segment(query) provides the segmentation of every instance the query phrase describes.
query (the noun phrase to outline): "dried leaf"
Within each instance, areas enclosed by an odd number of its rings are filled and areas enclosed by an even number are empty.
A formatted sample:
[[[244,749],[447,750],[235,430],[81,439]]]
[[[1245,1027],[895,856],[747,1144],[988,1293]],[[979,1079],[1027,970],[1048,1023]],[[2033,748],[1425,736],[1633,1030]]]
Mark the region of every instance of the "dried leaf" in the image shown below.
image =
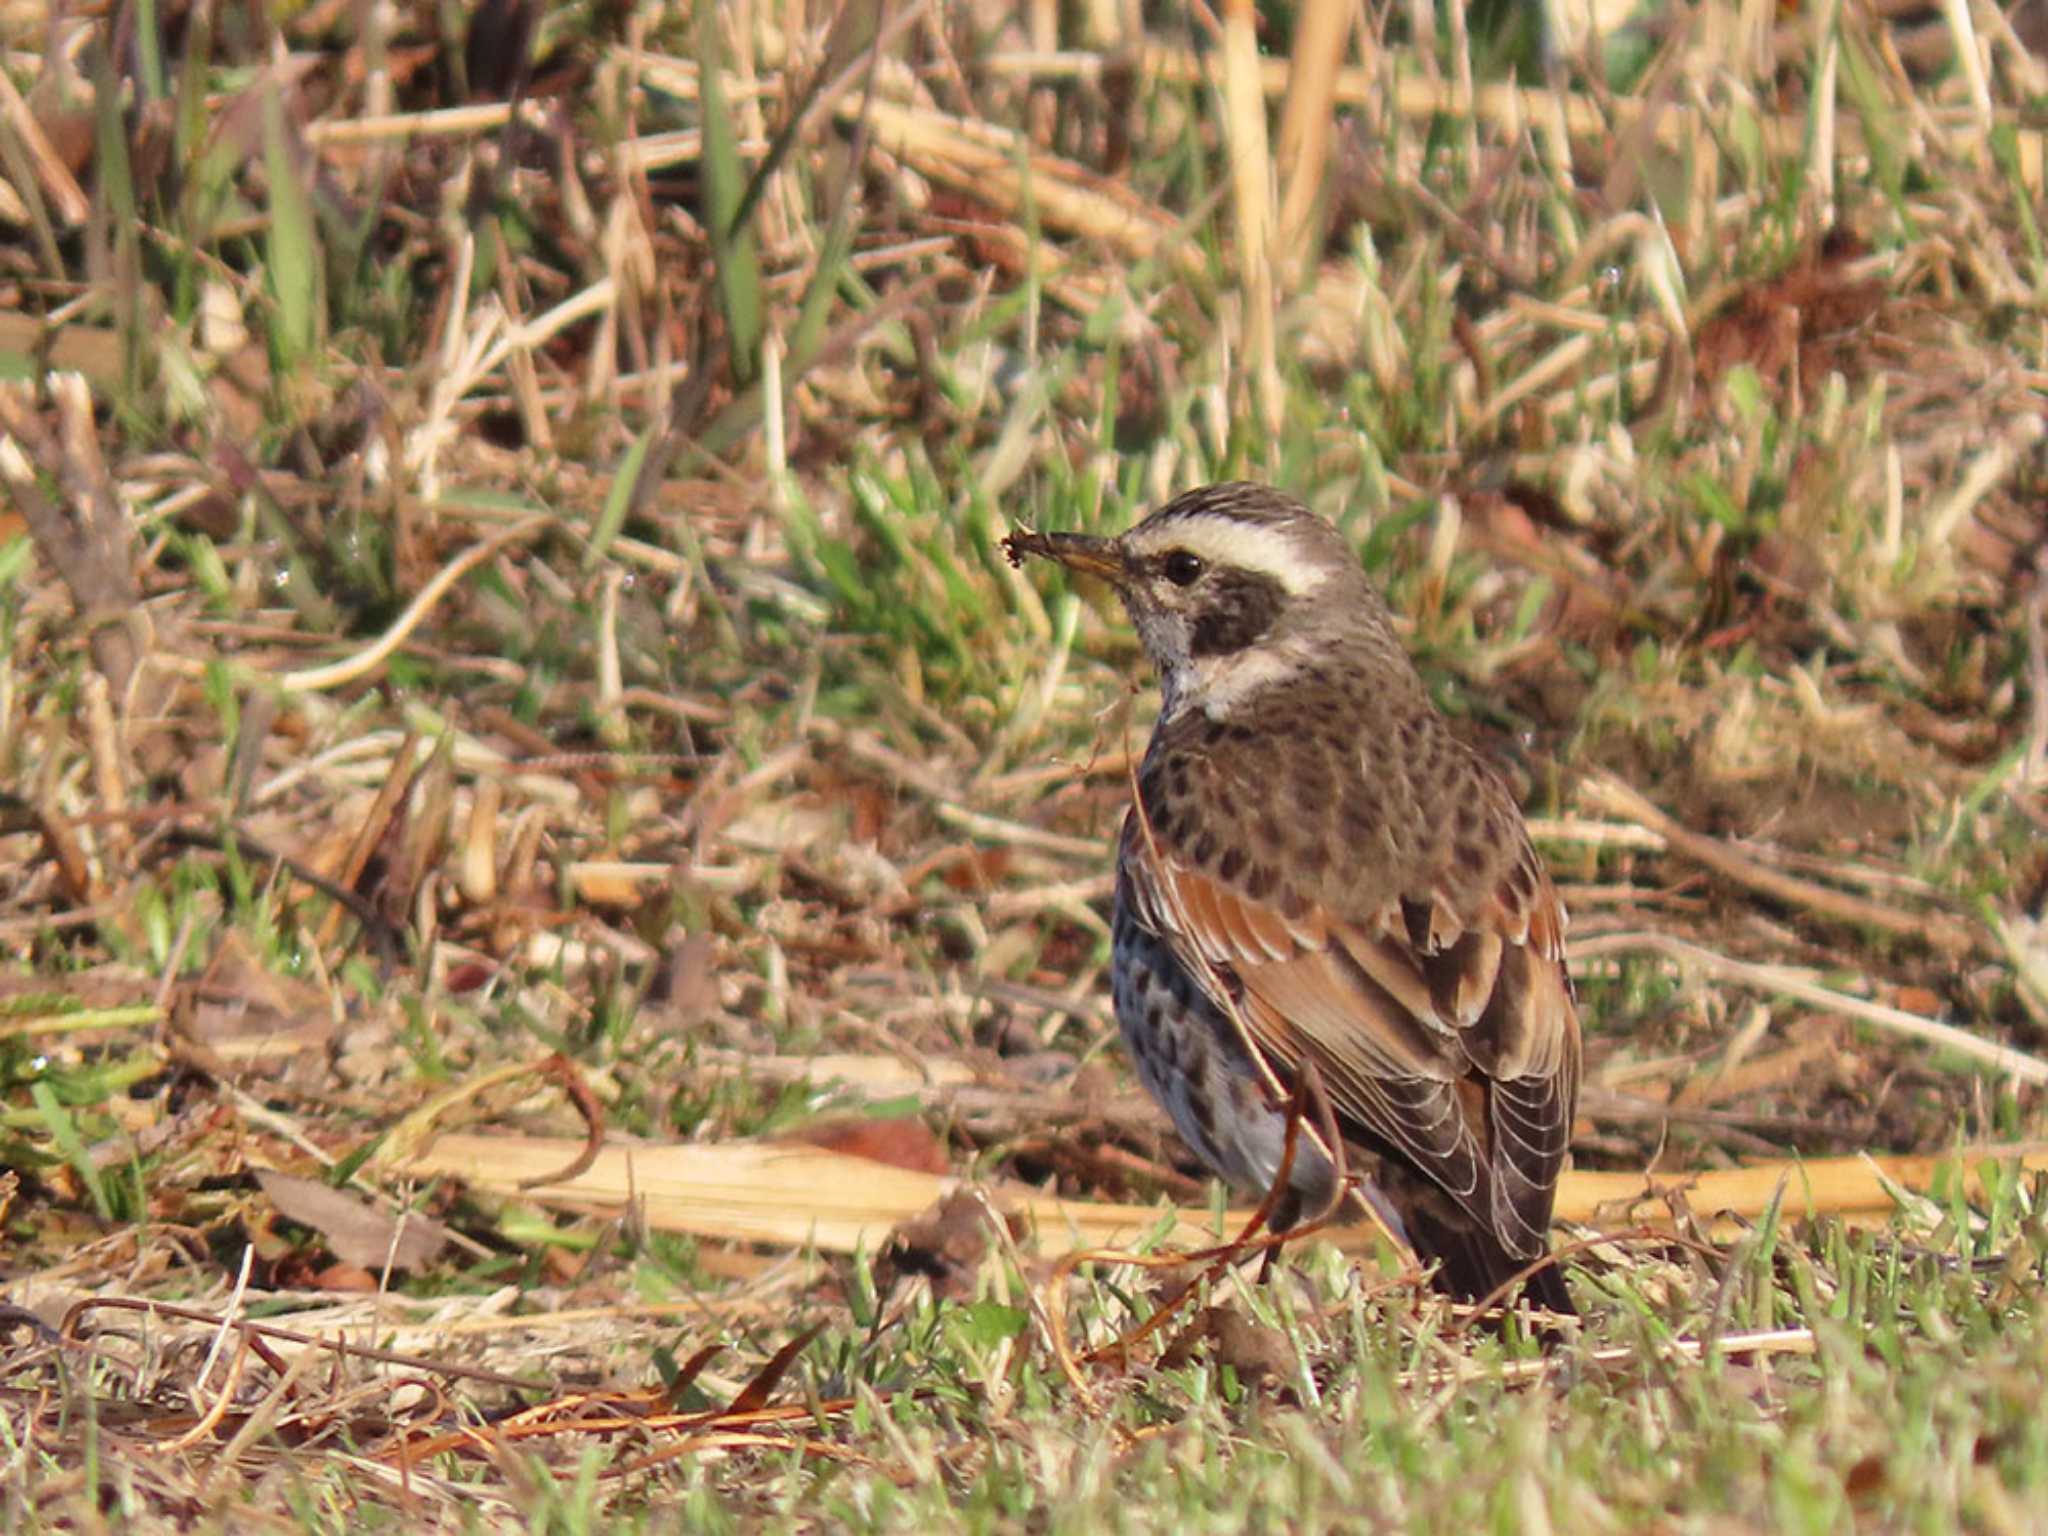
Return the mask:
[[[255,1173],[259,1184],[281,1216],[315,1229],[340,1262],[379,1272],[388,1264],[393,1269],[413,1271],[432,1263],[450,1239],[446,1227],[416,1213],[389,1213],[354,1195],[312,1180],[261,1168]]]

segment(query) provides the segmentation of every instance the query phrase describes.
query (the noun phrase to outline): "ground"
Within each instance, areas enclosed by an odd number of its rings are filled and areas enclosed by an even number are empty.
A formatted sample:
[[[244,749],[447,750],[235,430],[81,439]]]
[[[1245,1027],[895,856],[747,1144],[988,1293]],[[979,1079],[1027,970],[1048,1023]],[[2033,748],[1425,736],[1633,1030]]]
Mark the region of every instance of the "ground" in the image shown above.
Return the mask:
[[[1534,48],[1465,7],[1226,6],[1132,32],[1114,7],[850,6],[822,27],[796,7],[187,6],[6,15],[0,174],[0,848],[0,1521],[9,1529],[790,1529],[2037,1530],[2048,1507],[2048,927],[2048,450],[2043,58],[1997,7],[1673,7]],[[1556,1239],[1584,1319],[1551,1341],[1450,1308],[1370,1232],[1329,1233],[1260,1264],[1125,1067],[1105,1001],[1110,843],[1155,700],[1115,604],[1000,554],[1016,527],[1117,529],[1178,489],[1221,477],[1271,480],[1338,521],[1382,585],[1438,703],[1512,781],[1569,907],[1587,1077]]]

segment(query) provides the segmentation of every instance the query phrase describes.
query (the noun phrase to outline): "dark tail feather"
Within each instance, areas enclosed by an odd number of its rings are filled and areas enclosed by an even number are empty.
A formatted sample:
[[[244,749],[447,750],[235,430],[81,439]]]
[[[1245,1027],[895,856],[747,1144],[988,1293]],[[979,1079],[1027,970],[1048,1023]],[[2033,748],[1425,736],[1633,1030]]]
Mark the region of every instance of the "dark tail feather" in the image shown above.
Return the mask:
[[[1438,1290],[1457,1300],[1477,1303],[1522,1272],[1531,1261],[1510,1254],[1492,1235],[1467,1224],[1456,1224],[1436,1219],[1422,1209],[1412,1208],[1405,1214],[1420,1259],[1438,1261],[1433,1281]],[[1563,1316],[1578,1316],[1558,1264],[1548,1263],[1525,1280],[1518,1293],[1532,1305]]]

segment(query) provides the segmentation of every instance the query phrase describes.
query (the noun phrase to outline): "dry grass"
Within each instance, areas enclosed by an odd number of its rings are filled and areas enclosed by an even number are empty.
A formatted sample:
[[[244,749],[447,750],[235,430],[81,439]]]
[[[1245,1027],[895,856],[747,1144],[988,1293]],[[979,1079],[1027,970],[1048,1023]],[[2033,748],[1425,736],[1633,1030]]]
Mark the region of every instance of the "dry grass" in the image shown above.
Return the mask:
[[[1760,4],[1612,21],[1588,49],[1523,56],[1458,5],[1296,8],[1124,34],[1109,7],[560,10],[485,0],[454,36],[431,6],[0,11],[0,1501],[7,1526],[2015,1528],[2041,1495],[2042,1186],[2006,1157],[1892,1167],[1889,1208],[1817,1171],[2047,1135],[2048,257],[2041,61],[1996,8]],[[1442,702],[1516,776],[1572,910],[1589,1068],[1563,1235],[1589,1321],[1562,1349],[1470,1334],[1386,1254],[1300,1249],[1265,1292],[1233,1275],[1058,1259],[1073,1243],[1227,1231],[1161,1120],[1138,1102],[1102,993],[1109,836],[1149,707],[1116,616],[1054,574],[1010,571],[996,547],[1012,526],[1116,526],[1169,492],[1242,474],[1295,489],[1341,521],[1407,625]],[[703,1155],[687,1224],[634,1181],[672,1142]],[[875,1247],[889,1191],[982,1190]]]

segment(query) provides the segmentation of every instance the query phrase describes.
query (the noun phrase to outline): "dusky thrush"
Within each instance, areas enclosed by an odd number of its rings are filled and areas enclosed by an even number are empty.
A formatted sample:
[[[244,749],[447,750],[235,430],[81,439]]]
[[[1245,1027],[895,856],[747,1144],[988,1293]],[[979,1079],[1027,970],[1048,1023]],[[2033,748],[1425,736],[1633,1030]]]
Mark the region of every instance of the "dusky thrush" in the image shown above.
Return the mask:
[[[1317,1217],[1342,1196],[1339,1165],[1377,1164],[1364,1197],[1434,1271],[1437,1288],[1465,1300],[1487,1296],[1543,1254],[1581,1077],[1580,1031],[1564,960],[1565,912],[1507,787],[1437,711],[1395,631],[1389,609],[1337,529],[1290,496],[1260,485],[1233,482],[1187,492],[1115,538],[1020,531],[1007,542],[1013,561],[1035,553],[1115,588],[1161,681],[1161,706],[1119,839],[1112,954],[1113,1007],[1139,1076],[1203,1164],[1244,1192],[1264,1193],[1278,1177],[1293,1097],[1306,1076],[1343,1148],[1303,1132],[1273,1219],[1276,1232]],[[1563,1314],[1575,1310],[1560,1274],[1547,1264],[1525,1286],[1529,1300]]]

